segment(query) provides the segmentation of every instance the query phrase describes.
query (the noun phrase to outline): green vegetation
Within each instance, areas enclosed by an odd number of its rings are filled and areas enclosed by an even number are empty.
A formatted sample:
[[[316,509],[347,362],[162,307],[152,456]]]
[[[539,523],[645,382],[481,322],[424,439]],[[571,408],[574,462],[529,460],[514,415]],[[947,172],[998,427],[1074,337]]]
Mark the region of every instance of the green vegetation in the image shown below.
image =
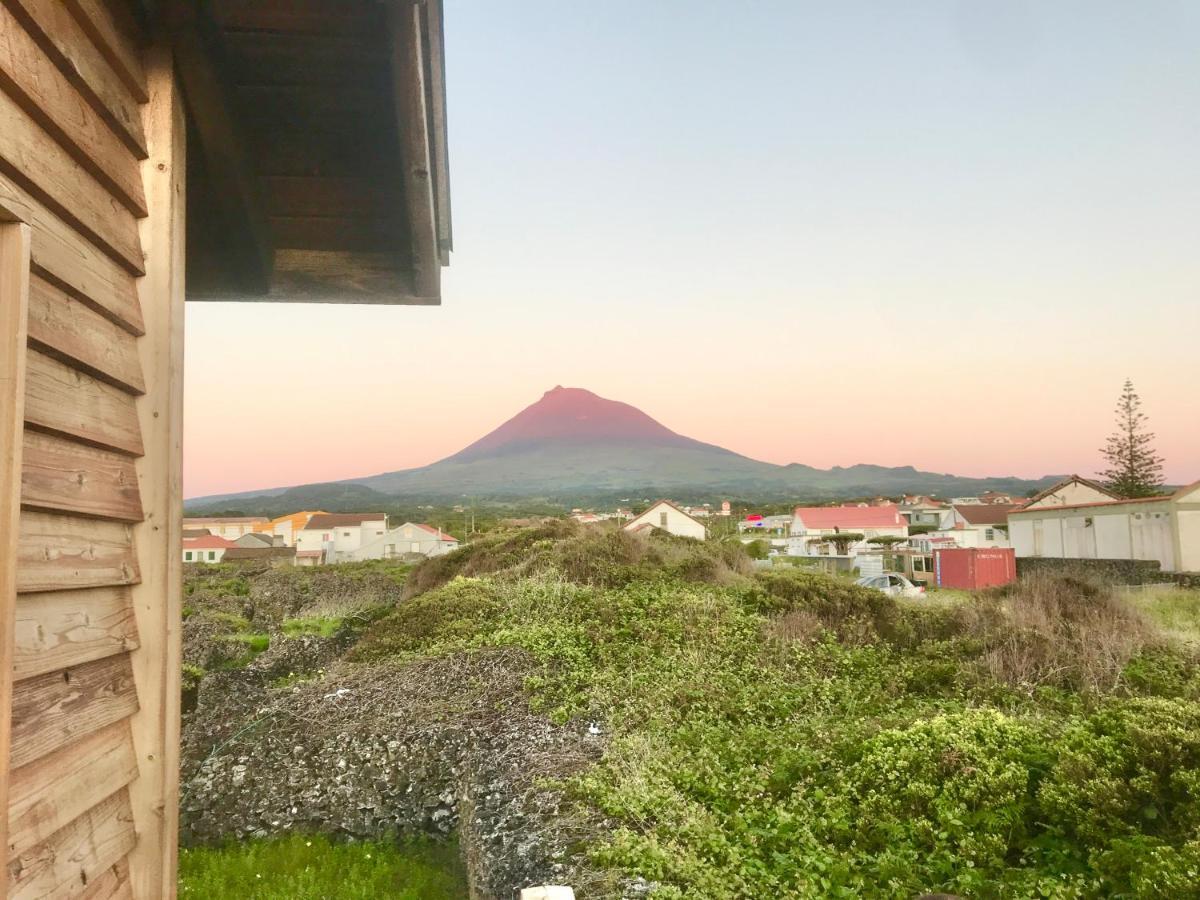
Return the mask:
[[[341,628],[345,621],[343,617],[317,616],[307,616],[307,617],[287,619],[282,624],[282,630],[287,637],[294,637],[308,635],[314,635],[322,637],[332,637]]]
[[[1193,644],[1200,644],[1200,589],[1190,589],[1156,586],[1151,591],[1130,595],[1130,602],[1142,610],[1167,633],[1181,641]]]
[[[1071,579],[1039,578],[965,602],[903,603],[837,579],[782,566],[756,574],[736,547],[556,526],[497,536],[417,567],[408,583],[405,602],[369,627],[352,654],[356,660],[411,659],[492,647],[521,647],[541,664],[527,684],[532,704],[556,720],[598,720],[608,738],[604,757],[570,784],[575,802],[616,824],[593,835],[589,850],[597,866],[661,882],[659,897],[908,897],[930,890],[981,898],[1200,897],[1200,682],[1195,657],[1132,605],[1093,584]]]
[[[424,843],[395,845],[373,844],[338,844],[319,836],[292,835],[281,839],[248,842],[217,849],[210,848],[186,849],[180,852],[179,896],[199,900],[392,900],[460,900],[468,895],[465,877],[455,845]]]

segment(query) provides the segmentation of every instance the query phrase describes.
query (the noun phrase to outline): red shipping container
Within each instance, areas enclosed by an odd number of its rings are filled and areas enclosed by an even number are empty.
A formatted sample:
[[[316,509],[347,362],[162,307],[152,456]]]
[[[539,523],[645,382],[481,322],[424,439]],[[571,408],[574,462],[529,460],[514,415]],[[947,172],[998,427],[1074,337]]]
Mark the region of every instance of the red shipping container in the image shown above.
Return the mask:
[[[966,589],[978,589],[1008,584],[1016,579],[1015,550],[1010,548],[956,548],[934,550],[935,582],[940,587]]]

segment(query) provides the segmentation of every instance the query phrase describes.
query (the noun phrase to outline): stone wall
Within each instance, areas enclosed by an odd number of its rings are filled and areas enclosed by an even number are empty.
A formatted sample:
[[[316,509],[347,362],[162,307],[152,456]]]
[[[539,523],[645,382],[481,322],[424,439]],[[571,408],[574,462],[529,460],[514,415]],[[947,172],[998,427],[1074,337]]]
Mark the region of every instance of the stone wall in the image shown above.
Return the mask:
[[[547,883],[593,885],[591,896],[610,896],[576,849],[599,828],[567,801],[552,781],[570,777],[600,756],[602,739],[589,734],[585,725],[556,726],[529,711],[522,686],[531,661],[516,651],[494,651],[398,665],[354,666],[329,661],[317,638],[273,642],[271,649],[244,670],[211,673],[201,681],[196,708],[185,720],[183,769],[181,773],[181,840],[186,845],[301,831],[372,840],[413,833],[459,834],[476,900],[509,899],[522,887]],[[312,680],[296,682],[296,672],[314,672]]]

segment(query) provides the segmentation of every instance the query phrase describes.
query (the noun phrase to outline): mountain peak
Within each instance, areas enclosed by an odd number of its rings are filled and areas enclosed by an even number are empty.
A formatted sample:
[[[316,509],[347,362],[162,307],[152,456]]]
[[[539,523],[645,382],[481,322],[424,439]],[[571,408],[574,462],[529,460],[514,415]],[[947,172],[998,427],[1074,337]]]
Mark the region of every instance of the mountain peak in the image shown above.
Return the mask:
[[[586,389],[556,385],[538,400],[485,436],[449,459],[465,461],[493,455],[502,455],[556,444],[650,446],[703,446],[698,442],[675,433],[633,406],[604,398]]]

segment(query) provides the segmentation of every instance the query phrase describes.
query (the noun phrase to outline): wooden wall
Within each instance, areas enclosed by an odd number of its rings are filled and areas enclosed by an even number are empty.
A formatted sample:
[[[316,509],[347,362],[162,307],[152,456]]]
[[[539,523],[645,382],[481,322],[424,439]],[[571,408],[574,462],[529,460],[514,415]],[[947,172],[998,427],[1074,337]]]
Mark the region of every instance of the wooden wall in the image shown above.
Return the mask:
[[[11,722],[5,831],[7,870],[0,897],[162,897],[173,896],[177,688],[178,520],[182,267],[173,243],[182,243],[181,121],[169,59],[146,54],[104,0],[0,0],[0,219],[27,225],[30,265],[21,273],[19,232],[0,232],[0,347],[19,346],[0,366],[0,414],[0,489],[5,485],[5,460],[19,472],[20,490],[15,536],[4,518],[14,494],[0,491],[0,619],[11,692],[0,679],[0,715]],[[25,334],[22,341],[13,301],[24,277]]]

